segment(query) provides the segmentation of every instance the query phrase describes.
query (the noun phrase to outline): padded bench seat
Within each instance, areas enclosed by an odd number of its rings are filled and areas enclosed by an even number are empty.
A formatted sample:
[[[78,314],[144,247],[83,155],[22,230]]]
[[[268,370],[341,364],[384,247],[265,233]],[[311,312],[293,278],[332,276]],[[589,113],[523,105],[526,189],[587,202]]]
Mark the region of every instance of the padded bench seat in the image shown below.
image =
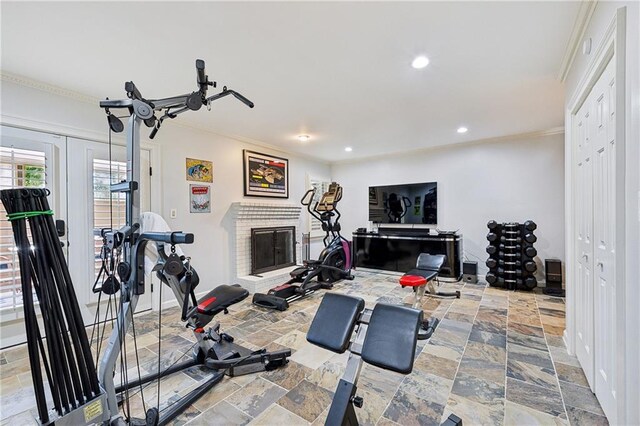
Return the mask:
[[[205,315],[212,316],[243,300],[248,297],[249,291],[236,284],[233,285],[220,285],[201,298],[198,302],[197,309],[198,313]]]

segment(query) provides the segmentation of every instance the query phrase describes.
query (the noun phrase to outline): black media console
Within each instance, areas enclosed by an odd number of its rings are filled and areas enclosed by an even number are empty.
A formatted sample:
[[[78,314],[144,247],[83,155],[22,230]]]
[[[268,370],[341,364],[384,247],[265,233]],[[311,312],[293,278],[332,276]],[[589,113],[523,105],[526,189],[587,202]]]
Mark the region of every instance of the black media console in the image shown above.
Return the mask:
[[[446,261],[438,277],[444,281],[459,281],[462,277],[462,235],[454,233],[429,234],[427,229],[397,228],[387,228],[374,232],[353,232],[353,246],[354,266],[358,267],[391,271],[405,272],[415,268],[417,258],[420,253],[439,254],[446,254]]]

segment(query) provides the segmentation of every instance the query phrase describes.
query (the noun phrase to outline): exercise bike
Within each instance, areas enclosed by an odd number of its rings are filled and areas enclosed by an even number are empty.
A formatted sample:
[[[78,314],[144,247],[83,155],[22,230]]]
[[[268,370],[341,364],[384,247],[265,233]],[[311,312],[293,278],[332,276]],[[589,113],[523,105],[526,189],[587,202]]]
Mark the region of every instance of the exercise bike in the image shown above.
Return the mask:
[[[304,261],[302,266],[295,269],[290,273],[291,279],[287,282],[271,289],[266,294],[258,293],[254,294],[252,301],[254,305],[283,311],[288,309],[290,303],[313,294],[317,289],[331,289],[334,282],[343,279],[353,280],[355,278],[351,274],[351,256],[350,243],[340,233],[341,228],[339,221],[341,215],[337,208],[338,203],[342,197],[342,188],[337,182],[332,182],[328,189],[316,203],[311,207],[316,194],[316,188],[309,189],[301,199],[301,204],[307,207],[309,214],[322,223],[322,230],[326,232],[323,242],[325,247],[321,253],[318,260],[310,260]],[[313,281],[316,277],[318,281]]]

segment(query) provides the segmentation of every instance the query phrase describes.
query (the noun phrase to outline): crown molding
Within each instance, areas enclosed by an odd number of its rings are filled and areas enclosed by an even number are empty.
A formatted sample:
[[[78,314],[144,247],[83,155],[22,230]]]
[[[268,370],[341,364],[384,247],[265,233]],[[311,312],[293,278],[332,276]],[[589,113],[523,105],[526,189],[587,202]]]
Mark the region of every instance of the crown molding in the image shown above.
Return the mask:
[[[415,155],[440,150],[477,145],[488,143],[511,141],[516,141],[520,140],[564,134],[565,128],[561,126],[545,130],[494,137],[450,144],[445,144],[409,150],[383,154],[378,154],[370,156],[344,160],[331,161],[331,165],[340,165],[374,160],[387,159],[391,157],[397,157],[409,155]]]
[[[599,0],[583,0],[581,3],[565,52],[558,75],[558,79],[562,82],[564,82],[570,70],[576,55],[579,50],[580,45],[597,4]]]
[[[0,70],[0,81],[4,81],[9,82],[26,87],[42,91],[56,95],[61,96],[85,103],[98,104],[99,99],[82,93],[67,89],[23,76],[2,70]]]
[[[20,117],[1,114],[0,120],[2,124],[66,136],[98,141],[106,141],[106,133],[97,132],[89,129],[65,126],[48,122],[38,122],[25,117]],[[95,106],[99,103],[100,99],[95,97],[40,81],[16,74],[0,70],[0,81],[4,81],[25,87],[30,88]],[[241,136],[220,133],[185,119],[172,122],[172,126],[203,132],[260,148],[267,149],[282,154],[294,156],[329,165],[330,161],[264,142]]]

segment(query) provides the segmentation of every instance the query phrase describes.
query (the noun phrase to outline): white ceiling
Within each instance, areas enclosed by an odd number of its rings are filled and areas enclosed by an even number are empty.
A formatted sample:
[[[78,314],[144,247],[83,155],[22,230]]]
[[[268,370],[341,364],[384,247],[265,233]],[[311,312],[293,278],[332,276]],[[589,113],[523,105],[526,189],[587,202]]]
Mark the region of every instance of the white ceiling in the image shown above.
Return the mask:
[[[247,96],[257,104],[252,111],[230,97],[215,102],[211,111],[183,114],[179,120],[223,134],[256,141],[332,161],[376,155],[554,128],[563,124],[563,87],[557,76],[579,6],[579,2],[450,2],[264,3],[106,2],[38,3],[2,2],[2,70],[100,98],[124,96],[123,81],[133,80],[146,98],[163,97],[195,90],[195,58],[205,59],[209,76]],[[416,54],[426,54],[432,63],[421,71],[409,65]],[[294,137],[303,132],[313,137],[303,145]],[[463,124],[470,132],[460,136],[455,130]],[[353,146],[352,153],[344,153],[344,146]]]

